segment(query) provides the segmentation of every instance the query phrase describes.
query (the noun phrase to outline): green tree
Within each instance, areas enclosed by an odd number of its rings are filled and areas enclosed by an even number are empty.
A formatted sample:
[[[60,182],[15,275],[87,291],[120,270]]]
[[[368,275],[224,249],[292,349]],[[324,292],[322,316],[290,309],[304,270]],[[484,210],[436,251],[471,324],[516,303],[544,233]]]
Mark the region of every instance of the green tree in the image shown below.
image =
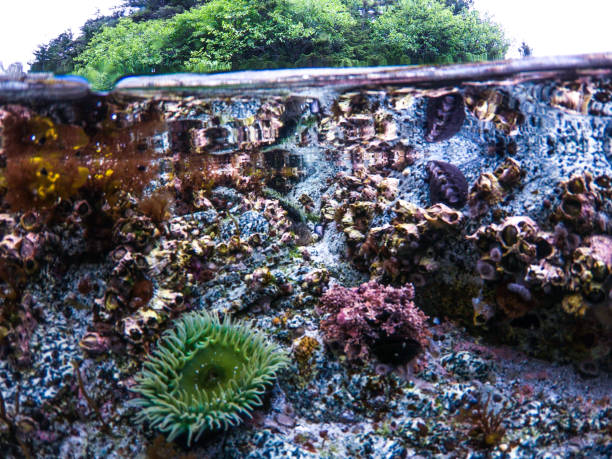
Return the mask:
[[[75,37],[71,31],[66,31],[46,44],[40,45],[34,53],[35,58],[31,65],[31,71],[38,72],[43,71],[58,74],[65,74],[73,71],[75,67],[74,58],[85,50],[92,38],[106,26],[113,27],[128,11],[132,12],[130,16],[135,22],[161,18],[168,18],[183,12],[196,5],[204,3],[208,0],[125,0],[122,7],[109,16],[101,16],[87,20],[80,30],[81,34]]]
[[[105,27],[91,39],[87,47],[75,60],[77,64],[75,73],[84,76],[97,88],[109,88],[117,78],[126,74],[147,73],[154,73],[158,71],[167,71],[163,66],[163,51],[168,43],[167,37],[171,34],[167,22],[160,20],[156,20],[137,23],[128,18],[123,18],[113,27]]]
[[[201,4],[206,3],[207,0],[124,0],[123,7],[127,9],[135,8],[137,10],[129,16],[136,22],[154,19],[166,19],[183,12],[191,8]]]
[[[445,63],[453,62],[494,59],[504,57],[509,45],[501,29],[490,21],[481,19],[476,11],[464,11],[460,14],[454,14],[453,10],[440,1],[432,0],[399,0],[397,4],[388,9],[372,23],[372,34],[371,63],[384,65],[401,64]]]
[[[508,46],[499,27],[479,17],[478,13],[464,6],[458,14],[441,0],[364,1],[360,0],[210,0],[170,18],[140,21],[124,18],[112,27],[105,26],[90,39],[84,49],[74,60],[77,64],[76,72],[89,78],[95,88],[108,88],[116,78],[125,74],[180,71],[207,72],[247,69],[425,63],[489,59],[503,56]],[[156,0],[130,0],[131,4],[144,7],[163,7],[175,2]],[[374,20],[363,11],[367,8],[380,8],[383,13]]]
[[[172,18],[174,55],[170,56],[172,60],[182,62],[187,70],[194,71],[234,70],[250,68],[269,68],[334,65],[344,63],[351,66],[350,57],[344,55],[347,33],[357,23],[340,0],[319,1],[313,0],[238,0],[232,1],[214,0],[201,7]]]
[[[271,68],[309,66],[356,65],[361,63],[347,52],[347,35],[357,23],[340,0],[321,2],[314,0],[235,0],[231,2],[223,0],[213,0],[204,5],[175,16],[168,20],[155,20],[135,22],[128,18],[120,20],[114,28],[106,27],[91,40],[84,52],[78,56],[76,73],[85,76],[98,88],[107,88],[115,79],[123,74],[178,71],[182,70],[204,72],[253,68]]]
[[[34,53],[35,58],[31,65],[31,70],[35,72],[53,72],[57,74],[62,74],[70,72],[74,68],[73,59],[78,55],[78,51],[75,46],[72,32],[68,30],[49,42],[47,45],[41,45]]]
[[[75,38],[70,30],[64,32],[45,45],[40,45],[34,52],[35,60],[30,63],[32,72],[52,72],[56,74],[64,74],[72,72],[75,66],[75,58],[84,51],[89,41],[105,26],[114,26],[118,21],[123,12],[117,12],[110,16],[103,16],[87,20],[81,28],[82,34]]]
[[[469,10],[473,5],[473,0],[444,0],[444,4],[448,7],[452,9],[454,14],[458,14],[464,11]]]

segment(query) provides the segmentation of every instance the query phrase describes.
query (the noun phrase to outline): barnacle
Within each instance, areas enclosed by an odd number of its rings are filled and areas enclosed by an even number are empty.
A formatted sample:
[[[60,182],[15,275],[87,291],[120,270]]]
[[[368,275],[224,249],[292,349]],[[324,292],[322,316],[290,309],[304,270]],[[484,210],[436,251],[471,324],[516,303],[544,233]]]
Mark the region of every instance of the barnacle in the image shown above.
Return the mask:
[[[606,204],[609,200],[609,177],[601,176],[594,179],[588,172],[582,175],[575,174],[568,180],[560,184],[562,189],[561,202],[550,217],[553,222],[563,222],[574,229],[580,234],[587,234],[598,230],[604,232],[609,230],[609,219],[607,215]]]
[[[468,197],[468,203],[470,210],[470,217],[475,218],[484,215],[490,208],[504,199],[512,187],[518,185],[525,175],[525,171],[521,169],[520,164],[516,161],[510,158],[506,158],[504,162],[492,172],[482,172],[472,187]]]
[[[577,82],[572,82],[557,87],[550,97],[550,104],[554,107],[571,114],[587,114],[593,94],[593,88],[591,85]]]
[[[136,417],[139,422],[147,420],[155,427],[168,434],[169,442],[182,434],[188,434],[187,443],[197,440],[205,430],[225,429],[240,422],[242,415],[250,417],[254,407],[261,405],[261,398],[266,386],[272,382],[275,372],[286,365],[288,360],[284,353],[245,323],[232,321],[226,316],[222,322],[217,315],[204,312],[192,312],[179,319],[174,329],[165,332],[156,350],[146,361],[133,390],[142,396],[132,402],[134,406],[143,408]]]
[[[485,214],[489,208],[502,200],[503,194],[503,190],[496,176],[492,173],[488,172],[483,172],[479,177],[471,189],[468,198],[468,202],[470,210],[470,216],[474,218]]]
[[[511,136],[517,135],[519,131],[519,126],[524,122],[525,117],[516,106],[518,105],[515,101],[511,101],[507,93],[494,89],[487,89],[482,91],[478,90],[468,91],[465,98],[465,103],[474,116],[481,121],[493,122],[496,128],[505,134]]]

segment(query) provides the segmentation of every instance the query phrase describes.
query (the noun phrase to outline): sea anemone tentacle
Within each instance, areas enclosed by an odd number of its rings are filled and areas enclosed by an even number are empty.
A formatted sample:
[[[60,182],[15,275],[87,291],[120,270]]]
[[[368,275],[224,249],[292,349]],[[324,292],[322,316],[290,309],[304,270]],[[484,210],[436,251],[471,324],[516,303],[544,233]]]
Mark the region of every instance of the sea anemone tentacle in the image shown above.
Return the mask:
[[[227,316],[221,321],[217,315],[206,312],[191,312],[179,319],[173,329],[166,331],[158,343],[157,348],[143,365],[143,369],[136,377],[136,386],[131,390],[141,396],[131,402],[132,406],[141,408],[136,417],[137,422],[149,421],[150,425],[167,434],[170,441],[186,433],[188,445],[198,439],[205,430],[225,429],[238,424],[243,417],[251,417],[252,410],[263,403],[261,397],[279,369],[287,365],[288,359],[284,352],[249,325],[240,321],[234,321]]]

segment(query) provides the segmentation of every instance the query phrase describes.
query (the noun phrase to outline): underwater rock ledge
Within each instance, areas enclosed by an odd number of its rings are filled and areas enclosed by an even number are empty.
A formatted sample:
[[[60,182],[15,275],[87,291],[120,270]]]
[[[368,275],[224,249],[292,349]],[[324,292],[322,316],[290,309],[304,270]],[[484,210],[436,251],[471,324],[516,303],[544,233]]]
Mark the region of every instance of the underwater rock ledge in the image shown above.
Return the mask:
[[[0,443],[9,457],[290,457],[533,456],[537,454],[604,457],[612,455],[610,395],[612,386],[612,53],[434,67],[286,70],[213,75],[180,75],[125,78],[109,93],[91,93],[85,81],[28,75],[16,81],[0,76]],[[159,351],[185,344],[224,351],[245,360],[240,340],[193,342],[179,325],[194,313],[247,321],[289,364],[264,380],[241,406],[238,376],[189,347],[191,355]],[[201,416],[184,430],[201,436],[198,440],[172,431],[165,403],[181,393],[181,372],[194,357],[212,381],[223,379],[237,399],[215,401],[237,425],[223,432]],[[139,373],[156,366],[169,367],[167,384],[155,395],[164,407],[154,424],[133,422],[157,414],[157,407],[133,408]]]

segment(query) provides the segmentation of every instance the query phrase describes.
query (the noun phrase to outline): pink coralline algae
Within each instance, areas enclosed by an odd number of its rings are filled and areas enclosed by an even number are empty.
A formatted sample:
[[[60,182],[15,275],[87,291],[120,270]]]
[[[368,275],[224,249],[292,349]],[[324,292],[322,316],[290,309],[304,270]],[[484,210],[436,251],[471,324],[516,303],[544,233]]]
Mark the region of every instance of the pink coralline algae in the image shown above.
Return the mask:
[[[426,325],[427,316],[413,304],[414,288],[410,283],[400,288],[382,285],[375,281],[371,281],[350,289],[335,285],[322,296],[318,311],[329,314],[322,322],[321,326],[325,340],[332,348],[341,348],[351,362],[367,361],[372,353],[382,363],[396,365],[405,364],[418,354],[427,344],[430,333]]]

